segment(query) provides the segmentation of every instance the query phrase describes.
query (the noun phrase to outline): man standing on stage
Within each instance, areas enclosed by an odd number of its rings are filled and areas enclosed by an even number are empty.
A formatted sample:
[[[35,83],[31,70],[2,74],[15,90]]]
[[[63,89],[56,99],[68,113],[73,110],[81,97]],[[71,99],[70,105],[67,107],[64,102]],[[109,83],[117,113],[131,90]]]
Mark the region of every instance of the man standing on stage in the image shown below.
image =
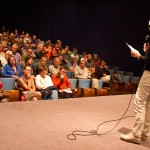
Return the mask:
[[[121,135],[120,138],[125,141],[140,144],[142,139],[142,141],[146,141],[147,137],[147,133],[149,132],[150,126],[150,37],[148,34],[146,37],[146,41],[144,44],[143,49],[145,54],[143,56],[138,52],[131,51],[131,56],[136,58],[144,62],[144,71],[139,83],[136,93],[136,96],[134,102],[135,120],[135,122],[133,128],[131,132],[125,135],[126,134]],[[150,30],[150,20],[149,22],[149,32]]]

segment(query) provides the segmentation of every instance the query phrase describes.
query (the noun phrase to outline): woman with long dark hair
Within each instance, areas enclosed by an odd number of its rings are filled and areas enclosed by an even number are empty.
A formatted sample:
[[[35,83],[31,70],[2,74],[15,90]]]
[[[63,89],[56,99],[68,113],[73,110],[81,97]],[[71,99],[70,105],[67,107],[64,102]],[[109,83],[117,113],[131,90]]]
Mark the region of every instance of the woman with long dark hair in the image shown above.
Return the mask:
[[[11,56],[8,58],[8,64],[5,65],[2,70],[1,75],[4,77],[11,77],[17,79],[19,79],[22,75],[22,71],[21,66],[16,64],[16,60],[15,57]]]

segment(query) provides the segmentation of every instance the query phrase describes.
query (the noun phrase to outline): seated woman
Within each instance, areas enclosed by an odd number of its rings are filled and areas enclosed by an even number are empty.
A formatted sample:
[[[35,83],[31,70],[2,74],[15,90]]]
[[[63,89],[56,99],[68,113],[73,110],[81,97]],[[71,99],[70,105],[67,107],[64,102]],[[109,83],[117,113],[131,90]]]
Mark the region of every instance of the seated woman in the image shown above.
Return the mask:
[[[18,88],[22,88],[23,90],[22,92],[24,95],[25,100],[34,100],[34,101],[42,99],[41,98],[41,94],[38,90],[37,92],[36,89],[34,81],[32,77],[31,76],[31,67],[29,66],[24,66],[23,69],[23,74],[21,78],[19,79],[18,84]]]
[[[74,95],[71,90],[71,86],[72,86],[68,79],[68,77],[66,75],[66,69],[65,71],[64,67],[60,67],[59,72],[55,75],[52,76],[52,80],[54,84],[54,86],[56,86],[59,90],[59,97],[62,98],[73,98],[74,96]]]
[[[39,70],[39,74],[35,77],[35,82],[37,89],[41,91],[42,93],[42,98],[45,99],[58,99],[58,93],[57,88],[53,86],[53,83],[51,77],[47,75],[47,69],[46,65],[45,67],[40,66],[38,72]]]
[[[22,75],[22,71],[21,66],[16,64],[16,59],[12,56],[11,55],[8,59],[8,64],[5,65],[2,70],[1,75],[4,77],[12,77],[16,79],[19,79]]]
[[[34,79],[34,75],[36,74],[35,68],[33,66],[33,58],[31,56],[27,56],[25,60],[25,65],[23,66],[30,66],[31,68],[31,74]]]

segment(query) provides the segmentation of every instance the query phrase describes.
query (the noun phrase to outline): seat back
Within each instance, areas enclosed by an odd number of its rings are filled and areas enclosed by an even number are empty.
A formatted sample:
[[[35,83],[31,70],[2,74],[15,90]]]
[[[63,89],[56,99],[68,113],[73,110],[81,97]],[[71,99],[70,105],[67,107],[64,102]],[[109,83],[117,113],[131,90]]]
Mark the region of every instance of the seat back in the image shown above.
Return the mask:
[[[125,72],[125,75],[133,76],[134,74],[134,72]]]
[[[78,87],[85,88],[89,88],[90,87],[91,79],[78,79]]]
[[[68,78],[72,78],[73,74],[73,72],[72,71],[68,71],[67,70],[66,75]]]
[[[122,75],[121,78],[122,78],[122,82],[128,83],[129,81],[130,83],[130,76],[124,75]]]
[[[115,70],[109,69],[110,76],[112,79],[112,76],[115,72]]]
[[[119,71],[119,67],[117,66],[111,66],[111,69],[115,71]]]
[[[68,79],[72,86],[71,89],[76,89],[77,83],[77,79],[69,79],[71,78]]]
[[[98,80],[98,88],[101,89],[102,89],[103,85],[103,80]]]
[[[112,74],[116,71],[111,69],[109,70],[110,74]]]
[[[33,63],[32,66],[35,71],[36,71],[37,65],[38,67],[38,63]]]
[[[33,59],[33,63],[39,63],[40,59]]]
[[[136,84],[138,84],[140,79],[141,78],[137,76],[133,76],[133,78],[132,76],[130,82]]]
[[[46,63],[47,67],[48,67],[53,64],[53,61],[51,60],[47,60]]]
[[[14,89],[15,81],[17,79],[13,78],[0,78],[0,80],[2,83],[2,89],[5,90],[13,90]]]
[[[124,75],[125,71],[115,71],[115,75],[116,74]]]

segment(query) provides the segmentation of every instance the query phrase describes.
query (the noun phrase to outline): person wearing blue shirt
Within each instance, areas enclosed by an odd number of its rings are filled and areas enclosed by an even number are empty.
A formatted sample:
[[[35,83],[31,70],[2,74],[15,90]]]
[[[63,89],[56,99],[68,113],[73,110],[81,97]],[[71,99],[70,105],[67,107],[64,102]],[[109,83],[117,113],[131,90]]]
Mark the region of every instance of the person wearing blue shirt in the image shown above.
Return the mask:
[[[11,77],[17,79],[18,79],[22,76],[23,72],[22,74],[22,70],[21,66],[16,64],[16,61],[14,57],[12,56],[11,55],[8,59],[8,64],[5,65],[2,70],[1,75],[4,77]]]

